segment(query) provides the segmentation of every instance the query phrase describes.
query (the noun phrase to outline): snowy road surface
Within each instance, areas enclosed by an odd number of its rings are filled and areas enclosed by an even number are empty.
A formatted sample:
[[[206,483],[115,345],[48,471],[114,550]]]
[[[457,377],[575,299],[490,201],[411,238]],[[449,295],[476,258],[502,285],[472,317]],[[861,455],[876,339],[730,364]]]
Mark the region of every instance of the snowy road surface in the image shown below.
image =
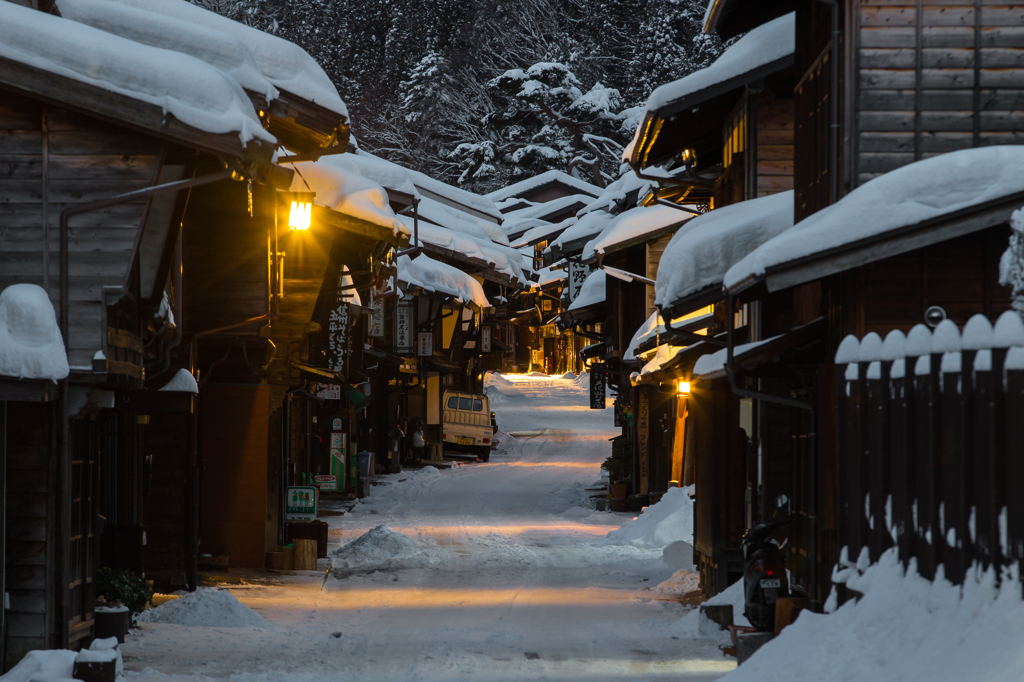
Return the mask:
[[[735,666],[711,641],[681,635],[671,627],[685,611],[678,603],[644,599],[644,591],[671,576],[658,550],[608,543],[604,536],[632,516],[595,512],[584,505],[600,479],[600,463],[610,453],[609,438],[614,435],[611,410],[589,411],[585,388],[569,379],[513,375],[491,381],[492,405],[503,431],[521,434],[518,438],[506,437],[487,464],[476,463],[441,471],[432,468],[391,476],[349,514],[326,518],[334,530],[332,550],[383,524],[416,542],[381,531],[360,550],[343,548],[333,560],[335,569],[321,589],[322,575],[310,572],[286,579],[282,584],[240,586],[231,593],[269,620],[273,629],[219,628],[149,623],[125,647],[128,679],[229,678],[235,682],[289,680],[588,680],[716,680]]]

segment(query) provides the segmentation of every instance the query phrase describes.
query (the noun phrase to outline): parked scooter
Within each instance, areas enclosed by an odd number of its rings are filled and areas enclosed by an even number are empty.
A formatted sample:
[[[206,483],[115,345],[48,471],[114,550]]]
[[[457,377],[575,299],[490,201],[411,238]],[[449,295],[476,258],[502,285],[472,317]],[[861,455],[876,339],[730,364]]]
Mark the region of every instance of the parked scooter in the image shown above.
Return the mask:
[[[744,564],[745,615],[753,627],[761,631],[774,632],[776,603],[779,597],[789,596],[789,585],[782,548],[785,542],[781,544],[769,537],[774,530],[789,523],[788,521],[777,521],[765,524],[760,524],[748,529],[743,538]]]

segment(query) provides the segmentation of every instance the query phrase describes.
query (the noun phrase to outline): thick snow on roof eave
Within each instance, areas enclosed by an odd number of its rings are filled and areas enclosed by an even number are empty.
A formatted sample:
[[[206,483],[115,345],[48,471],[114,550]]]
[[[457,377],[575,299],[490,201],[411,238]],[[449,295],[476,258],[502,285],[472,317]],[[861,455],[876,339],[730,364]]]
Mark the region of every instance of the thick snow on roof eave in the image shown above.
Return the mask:
[[[0,291],[0,376],[56,381],[66,378],[69,373],[69,365],[61,333],[57,323],[54,307],[45,291],[39,285],[23,283],[11,285]]]
[[[183,0],[112,0],[119,3],[163,14],[199,24],[231,34],[240,39],[249,49],[265,77],[279,89],[306,99],[339,115],[348,120],[349,116],[347,108],[330,79],[317,62],[299,46],[289,41],[234,21]]]
[[[595,270],[589,274],[587,278],[582,285],[576,298],[567,309],[567,312],[580,309],[606,301],[606,273],[602,270]]]
[[[499,202],[512,197],[518,197],[546,184],[558,181],[572,187],[578,191],[595,199],[601,192],[601,188],[561,171],[553,169],[532,177],[512,184],[484,195],[489,199],[495,202]]]
[[[7,2],[0,4],[0,55],[17,62],[159,107],[190,126],[212,134],[237,133],[243,145],[255,138],[276,145],[276,139],[264,129],[247,95],[235,79],[207,63],[192,56],[139,43],[89,26]]]
[[[458,269],[430,258],[423,253],[413,260],[406,256],[400,256],[397,262],[398,278],[401,282],[427,290],[451,296],[466,304],[471,302],[481,307],[490,307],[490,303],[487,299],[481,284],[472,277]]]
[[[605,211],[596,211],[587,214],[580,218],[557,237],[552,246],[562,247],[567,244],[582,239],[598,235],[607,227],[607,223],[615,217]],[[548,250],[552,249],[549,245]]]
[[[264,77],[247,46],[236,37],[223,31],[162,14],[106,0],[58,0],[57,5],[62,17],[147,45],[194,56],[221,70],[233,78],[246,90],[263,95],[268,102],[278,98],[278,89]]]
[[[656,310],[635,332],[623,356],[624,361],[636,360],[636,352],[639,346],[652,337],[661,334],[665,333],[665,327],[659,311]]]
[[[1007,145],[966,149],[929,158],[907,165],[875,178],[853,190],[838,202],[806,218],[789,230],[763,244],[729,269],[724,278],[724,285],[731,289],[745,281],[763,277],[767,269],[866,239],[882,237],[888,232],[938,218],[944,215],[1024,192],[1024,146]]]
[[[721,55],[713,64],[680,79],[658,87],[652,93],[645,108],[645,112],[655,112],[673,103],[706,89],[738,77],[791,55],[795,53],[795,13],[790,13],[762,25],[749,32]]]
[[[522,263],[522,254],[515,250],[504,246],[444,227],[420,221],[420,245],[431,245],[459,253],[465,256],[485,261],[496,271],[524,282],[526,277]],[[404,214],[398,217],[408,231],[413,229],[412,217]]]
[[[299,192],[312,191],[316,193],[315,204],[392,230],[396,237],[402,234],[410,236],[411,232],[395,215],[389,203],[386,191],[377,184],[361,175],[357,167],[342,155],[324,156],[316,162],[300,162],[290,165],[298,170],[292,181],[291,191]]]
[[[794,219],[794,191],[788,191],[721,207],[695,218],[677,232],[667,246],[663,255],[663,262],[672,263],[672,268],[659,268],[655,291],[655,302],[658,306],[671,307],[675,302],[710,286],[720,285],[730,268],[764,243],[792,228]]]

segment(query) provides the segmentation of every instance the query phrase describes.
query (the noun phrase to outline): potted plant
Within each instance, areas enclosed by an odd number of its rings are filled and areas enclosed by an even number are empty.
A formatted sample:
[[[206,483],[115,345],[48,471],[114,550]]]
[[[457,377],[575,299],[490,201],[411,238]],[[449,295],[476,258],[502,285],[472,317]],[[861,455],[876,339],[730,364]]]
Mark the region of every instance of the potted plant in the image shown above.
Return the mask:
[[[96,575],[97,605],[95,613],[97,639],[114,636],[122,643],[129,628],[136,625],[135,618],[151,601],[154,592],[148,582],[139,574],[128,570],[105,567],[97,569]]]
[[[609,491],[611,499],[625,499],[627,495],[628,484],[624,482],[629,476],[632,465],[631,446],[630,439],[624,435],[612,439],[612,454],[601,465],[609,474]]]

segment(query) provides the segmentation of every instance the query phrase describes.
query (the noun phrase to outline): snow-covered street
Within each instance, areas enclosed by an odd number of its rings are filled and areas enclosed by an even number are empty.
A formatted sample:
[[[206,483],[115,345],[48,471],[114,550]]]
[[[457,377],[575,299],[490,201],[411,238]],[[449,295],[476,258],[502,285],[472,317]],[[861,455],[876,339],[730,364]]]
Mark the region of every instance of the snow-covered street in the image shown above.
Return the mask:
[[[610,451],[608,439],[615,435],[611,410],[589,411],[585,386],[568,378],[517,375],[489,378],[492,408],[497,412],[502,441],[487,464],[475,463],[444,470],[430,468],[389,476],[345,516],[329,516],[333,570],[327,578],[309,571],[264,585],[253,579],[231,590],[239,600],[266,618],[271,628],[216,628],[147,622],[124,648],[129,680],[195,674],[235,680],[510,680],[514,679],[601,680],[716,679],[735,667],[712,640],[688,638],[673,627],[687,608],[677,603],[650,598],[650,589],[673,575],[659,549],[612,543],[605,536],[633,515],[596,512],[586,504],[601,482],[600,464]],[[376,528],[373,534],[351,548],[337,549]]]

